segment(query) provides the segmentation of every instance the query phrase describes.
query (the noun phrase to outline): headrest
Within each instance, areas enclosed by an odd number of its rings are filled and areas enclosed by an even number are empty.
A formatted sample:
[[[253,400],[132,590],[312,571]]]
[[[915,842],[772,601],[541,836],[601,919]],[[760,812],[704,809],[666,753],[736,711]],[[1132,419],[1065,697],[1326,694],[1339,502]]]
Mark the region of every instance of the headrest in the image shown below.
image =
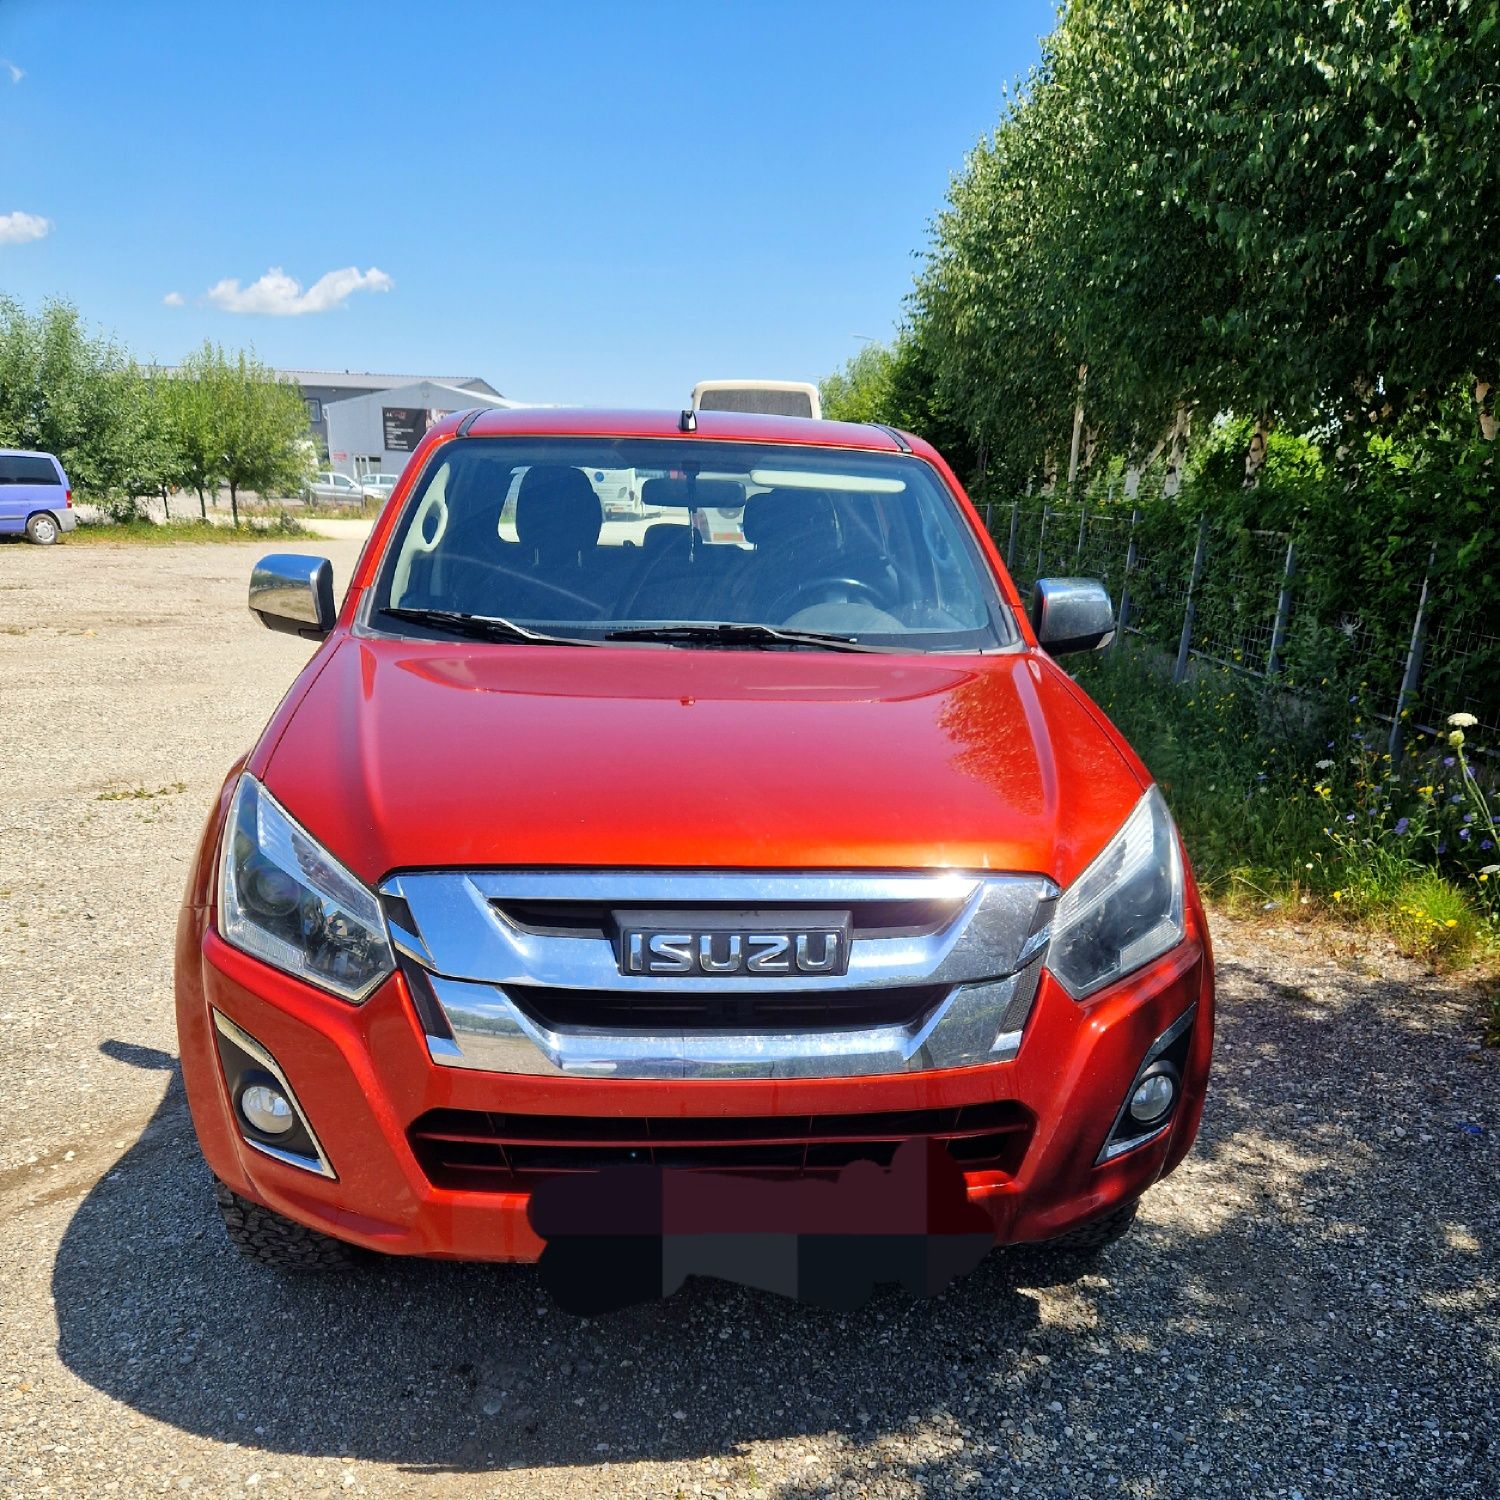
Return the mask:
[[[791,488],[769,489],[751,497],[746,504],[743,528],[746,539],[758,548],[765,546],[784,546],[805,541],[832,543],[838,538],[832,503],[822,492]]]
[[[590,481],[578,468],[561,465],[535,465],[525,472],[518,491],[515,518],[518,541],[539,554],[564,552],[573,554],[595,546],[603,524],[603,509]]]
[[[656,522],[647,526],[643,534],[641,544],[644,551],[653,555],[675,544],[686,546],[690,538],[691,528],[678,522]]]

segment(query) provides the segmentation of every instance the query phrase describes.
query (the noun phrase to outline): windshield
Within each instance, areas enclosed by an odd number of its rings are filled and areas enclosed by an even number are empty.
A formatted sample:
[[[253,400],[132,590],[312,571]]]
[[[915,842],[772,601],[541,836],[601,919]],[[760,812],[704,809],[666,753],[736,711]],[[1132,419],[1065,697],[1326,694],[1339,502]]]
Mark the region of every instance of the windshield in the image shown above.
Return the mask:
[[[496,438],[453,441],[437,450],[404,508],[372,596],[368,624],[404,634],[476,634],[484,621],[525,627],[507,639],[636,640],[681,646],[786,647],[842,643],[908,651],[976,651],[1012,644],[1016,633],[972,534],[934,469],[916,457],[799,446],[718,443],[692,439]]]

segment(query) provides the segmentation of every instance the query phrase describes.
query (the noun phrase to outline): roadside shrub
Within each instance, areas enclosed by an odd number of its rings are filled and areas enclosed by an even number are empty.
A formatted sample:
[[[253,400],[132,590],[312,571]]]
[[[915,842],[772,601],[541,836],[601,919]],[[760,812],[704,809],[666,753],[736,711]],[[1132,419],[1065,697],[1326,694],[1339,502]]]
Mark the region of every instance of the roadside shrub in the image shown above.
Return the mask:
[[[1456,965],[1500,946],[1500,842],[1486,794],[1466,754],[1463,725],[1455,721],[1440,738],[1415,734],[1395,762],[1386,748],[1386,725],[1374,722],[1358,691],[1347,695],[1341,715],[1324,703],[1307,706],[1292,689],[1247,678],[1227,668],[1199,665],[1174,689],[1166,659],[1144,647],[1128,648],[1084,661],[1078,678],[1130,740],[1168,797],[1206,891],[1231,905],[1335,913],[1388,928],[1406,951],[1437,964]]]

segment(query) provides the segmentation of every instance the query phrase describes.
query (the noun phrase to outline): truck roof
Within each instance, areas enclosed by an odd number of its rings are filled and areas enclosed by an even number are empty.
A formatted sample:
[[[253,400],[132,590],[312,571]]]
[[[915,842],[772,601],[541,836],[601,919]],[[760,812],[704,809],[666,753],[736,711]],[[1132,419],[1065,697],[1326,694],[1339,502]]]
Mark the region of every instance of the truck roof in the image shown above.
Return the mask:
[[[456,413],[433,425],[432,434],[443,435],[462,429],[470,436],[572,436],[678,438],[694,441],[746,441],[891,452],[912,451],[924,457],[936,457],[933,449],[921,439],[877,425],[783,417],[753,413],[704,411],[696,414],[696,430],[688,435],[681,431],[679,411],[538,407],[507,410],[480,408],[478,412]]]

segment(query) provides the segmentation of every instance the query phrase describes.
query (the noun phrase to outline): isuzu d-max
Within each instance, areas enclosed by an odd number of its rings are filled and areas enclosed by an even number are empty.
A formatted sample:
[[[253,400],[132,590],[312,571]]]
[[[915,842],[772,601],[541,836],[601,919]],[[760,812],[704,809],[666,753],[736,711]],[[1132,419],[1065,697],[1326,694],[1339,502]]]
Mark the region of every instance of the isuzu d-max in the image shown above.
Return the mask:
[[[231,1238],[252,1257],[287,1268],[341,1265],[354,1249],[479,1260],[535,1261],[545,1249],[528,1209],[547,1183],[635,1164],[682,1188],[700,1174],[805,1184],[853,1169],[868,1186],[908,1142],[947,1152],[998,1243],[1104,1244],[1127,1228],[1141,1194],[1179,1163],[1195,1138],[1211,1056],[1213,988],[1208,933],[1182,845],[1161,794],[1127,744],[1053,658],[1106,641],[1114,622],[1105,590],[1086,579],[1043,579],[1026,609],[953,472],[922,440],[882,427],[732,413],[655,414],[539,410],[454,414],[427,433],[374,527],[337,611],[326,560],[271,555],[253,571],[249,607],[267,625],[321,642],[254,747],[231,771],[201,839],[180,918],[175,988],[186,1094]],[[607,519],[592,474],[635,472],[641,514]],[[741,515],[728,532],[694,523],[702,505]]]

